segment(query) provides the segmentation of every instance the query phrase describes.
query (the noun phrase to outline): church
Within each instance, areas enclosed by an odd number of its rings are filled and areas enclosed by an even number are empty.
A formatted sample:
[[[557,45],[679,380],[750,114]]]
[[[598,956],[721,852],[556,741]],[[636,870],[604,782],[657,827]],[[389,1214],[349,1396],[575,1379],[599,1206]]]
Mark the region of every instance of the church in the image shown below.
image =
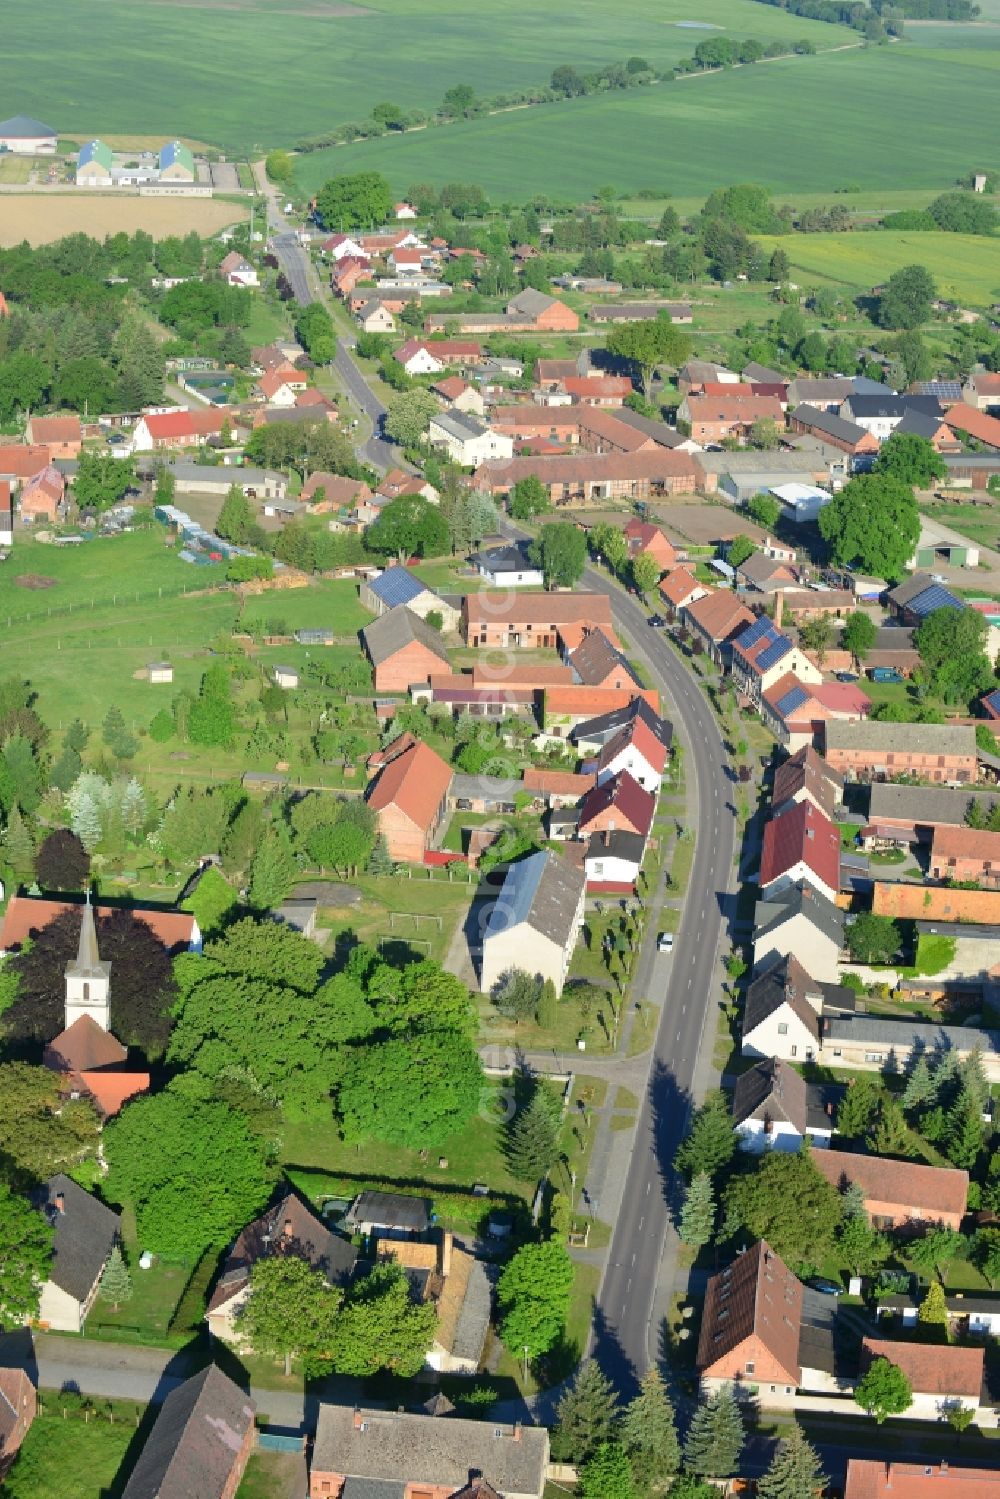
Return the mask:
[[[111,964],[100,959],[94,911],[89,893],[83,911],[77,956],[67,963],[65,973],[65,1028],[44,1049],[43,1064],[61,1075],[64,1094],[90,1097],[103,1119],[115,1115],[127,1099],[149,1089],[150,1073],[129,1066],[127,1050],[110,1031]]]

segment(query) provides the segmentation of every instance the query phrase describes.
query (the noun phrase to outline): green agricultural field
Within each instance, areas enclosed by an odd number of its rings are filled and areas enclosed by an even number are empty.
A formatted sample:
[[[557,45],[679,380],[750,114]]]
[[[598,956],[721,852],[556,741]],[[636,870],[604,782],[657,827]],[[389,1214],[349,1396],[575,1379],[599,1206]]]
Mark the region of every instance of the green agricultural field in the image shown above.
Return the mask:
[[[464,81],[486,95],[540,84],[560,62],[590,69],[640,53],[661,69],[691,52],[707,32],[677,24],[694,18],[741,38],[811,40],[820,48],[840,45],[855,33],[744,0],[632,0],[625,7],[579,0],[568,28],[564,12],[525,0],[510,0],[504,7],[470,6],[466,0],[211,0],[174,5],[163,0],[102,0],[100,33],[92,27],[93,8],[81,0],[49,0],[43,22],[34,0],[6,0],[0,86],[11,112],[31,113],[52,123],[62,135],[143,133],[171,137],[179,132],[231,150],[295,142],[367,113],[378,99],[395,100],[406,108],[432,109],[449,86]],[[52,35],[73,36],[73,47],[52,48]],[[377,59],[377,92],[373,92],[372,60]]]
[[[865,231],[846,234],[791,235],[761,240],[768,250],[781,243],[789,257],[794,280],[811,285],[823,282],[854,291],[865,291],[885,281],[891,273],[908,264],[919,263],[928,267],[941,294],[982,305],[994,302],[1000,295],[1000,241],[986,237],[937,233]]]
[[[607,181],[626,191],[655,186],[680,197],[699,196],[740,178],[759,181],[777,193],[834,191],[855,185],[864,190],[948,187],[965,172],[996,159],[996,149],[979,143],[995,140],[1000,123],[1000,89],[989,51],[962,50],[960,62],[908,43],[889,47],[831,52],[815,57],[783,59],[725,73],[691,77],[635,93],[600,96],[532,109],[317,153],[301,160],[298,175],[312,189],[332,174],[371,168],[384,172],[399,192],[414,180],[474,180],[497,198],[522,199],[532,191],[585,195]],[[872,150],[872,133],[891,133],[892,149]],[[968,118],[990,121],[984,133],[970,140]]]

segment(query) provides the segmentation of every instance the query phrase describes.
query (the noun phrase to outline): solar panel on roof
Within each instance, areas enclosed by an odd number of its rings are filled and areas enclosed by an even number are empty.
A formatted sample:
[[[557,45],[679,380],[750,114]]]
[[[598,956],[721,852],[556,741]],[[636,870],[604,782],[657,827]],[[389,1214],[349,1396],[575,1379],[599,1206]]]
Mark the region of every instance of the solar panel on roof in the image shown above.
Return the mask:
[[[921,618],[940,608],[963,609],[965,605],[953,594],[939,584],[932,584],[908,602],[906,607]]]
[[[754,644],[764,636],[772,626],[772,622],[766,615],[762,615],[751,625],[745,630],[736,643],[743,649]]]
[[[787,638],[782,636],[768,646],[757,659],[757,667],[762,672],[766,671],[784,657],[791,648],[791,643]]]
[[[809,694],[800,686],[795,686],[787,691],[778,702],[776,706],[778,713],[782,716],[787,716],[803,705],[808,700]]]
[[[996,711],[1000,713],[1000,689],[996,689],[985,696],[983,701]]]
[[[401,567],[392,567],[372,582],[371,587],[373,593],[391,607],[408,603],[425,591],[422,583]]]

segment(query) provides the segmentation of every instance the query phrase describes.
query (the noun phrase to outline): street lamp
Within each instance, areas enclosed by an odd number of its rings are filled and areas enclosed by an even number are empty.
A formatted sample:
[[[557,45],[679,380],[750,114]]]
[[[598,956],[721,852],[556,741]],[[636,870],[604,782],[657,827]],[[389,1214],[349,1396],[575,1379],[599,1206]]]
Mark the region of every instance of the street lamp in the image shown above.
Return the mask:
[[[523,1345],[523,1375],[525,1383],[527,1382],[528,1374],[528,1354],[529,1352],[528,1345]]]

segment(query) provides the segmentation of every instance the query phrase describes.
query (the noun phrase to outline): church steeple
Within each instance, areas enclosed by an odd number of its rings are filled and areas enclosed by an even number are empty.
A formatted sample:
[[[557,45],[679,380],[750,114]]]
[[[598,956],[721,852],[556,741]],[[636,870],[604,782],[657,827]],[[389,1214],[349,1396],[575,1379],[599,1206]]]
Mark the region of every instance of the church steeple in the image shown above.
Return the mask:
[[[65,972],[65,1025],[67,1029],[82,1015],[89,1015],[104,1030],[110,1030],[110,963],[100,960],[94,912],[88,888],[82,919],[77,957],[67,964]]]

